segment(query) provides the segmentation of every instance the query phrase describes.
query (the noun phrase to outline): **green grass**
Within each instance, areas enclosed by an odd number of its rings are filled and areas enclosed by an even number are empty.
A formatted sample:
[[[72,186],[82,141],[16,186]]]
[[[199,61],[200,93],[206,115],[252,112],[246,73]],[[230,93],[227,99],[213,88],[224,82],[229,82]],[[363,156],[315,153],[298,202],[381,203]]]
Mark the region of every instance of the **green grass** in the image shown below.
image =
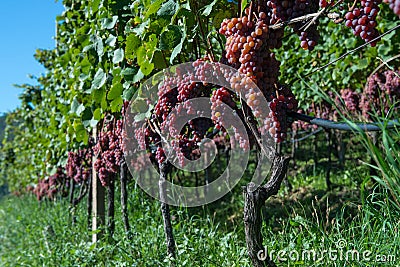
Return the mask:
[[[0,266],[189,266],[250,266],[246,251],[242,221],[242,202],[240,197],[235,193],[227,197],[218,205],[194,209],[172,209],[172,215],[177,247],[177,259],[167,259],[162,222],[158,202],[148,198],[144,193],[132,186],[129,199],[129,214],[132,228],[130,241],[124,234],[119,212],[117,212],[117,230],[114,240],[101,242],[96,245],[91,244],[90,233],[87,229],[87,220],[84,203],[75,211],[76,223],[72,224],[72,219],[65,201],[38,203],[33,197],[25,196],[20,198],[13,196],[0,200]],[[346,251],[354,249],[360,252],[371,251],[371,257],[378,255],[393,255],[400,260],[400,213],[387,201],[388,193],[381,192],[381,198],[376,194],[369,195],[362,204],[360,192],[346,188],[327,193],[323,190],[316,190],[309,187],[300,187],[289,195],[276,197],[269,201],[264,211],[265,223],[263,228],[264,242],[270,251],[287,251],[283,258],[294,257],[299,253],[299,260],[277,261],[279,266],[396,266],[394,262],[379,263],[363,260],[361,255],[359,261],[345,260]],[[324,250],[336,250],[338,242],[342,242],[343,259],[333,262],[328,255],[317,261],[301,261],[301,254],[306,250],[313,250],[320,254]],[[339,249],[336,256],[340,259]]]
[[[119,213],[116,214],[117,222],[117,232],[113,241],[106,242],[102,241],[95,246],[90,243],[90,233],[87,229],[86,223],[87,219],[83,205],[75,211],[76,223],[72,226],[72,220],[68,210],[68,205],[65,201],[39,204],[33,197],[10,197],[0,202],[0,266],[161,266],[168,265],[171,260],[166,258],[162,219],[160,215],[159,203],[144,196],[138,189],[130,193],[130,221],[132,225],[131,240],[128,240],[123,232]],[[178,253],[177,266],[248,266],[244,241],[240,237],[239,231],[228,232],[214,220],[213,216],[191,215],[184,210],[174,210],[172,214]]]

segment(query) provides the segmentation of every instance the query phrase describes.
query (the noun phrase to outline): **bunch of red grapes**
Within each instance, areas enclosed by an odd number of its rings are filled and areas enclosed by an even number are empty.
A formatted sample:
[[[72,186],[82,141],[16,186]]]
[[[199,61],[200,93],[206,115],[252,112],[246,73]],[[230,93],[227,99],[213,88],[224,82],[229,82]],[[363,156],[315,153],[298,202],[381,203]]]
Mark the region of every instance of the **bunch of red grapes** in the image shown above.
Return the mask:
[[[376,28],[377,26],[376,18],[378,14],[380,9],[378,5],[382,3],[382,0],[360,0],[360,6],[355,7],[352,11],[347,12],[345,16],[346,22],[346,26],[352,28],[353,34],[360,37],[367,42],[374,41],[370,43],[371,46],[375,46],[379,40],[378,38],[379,34]]]
[[[314,10],[314,6],[311,1],[260,1],[261,3],[257,8],[252,5],[245,10],[245,16],[238,18],[226,19],[221,23],[220,33],[225,35],[227,39],[225,50],[228,64],[237,69],[257,84],[263,95],[259,95],[255,92],[242,92],[247,97],[246,102],[254,112],[262,102],[259,98],[263,97],[269,101],[270,111],[268,118],[259,118],[258,115],[262,116],[262,112],[254,115],[258,118],[263,120],[263,124],[261,128],[262,132],[267,132],[273,137],[276,142],[281,142],[286,136],[286,132],[289,125],[286,114],[289,111],[297,110],[297,102],[291,90],[279,84],[278,78],[280,74],[279,69],[280,64],[271,50],[282,47],[283,29],[270,29],[270,26],[310,12]],[[312,34],[313,28],[309,32],[302,33],[302,37],[307,44],[307,50],[316,44],[317,36]]]
[[[105,125],[105,130],[99,133],[97,142],[93,149],[93,153],[97,159],[94,163],[94,167],[99,176],[99,178],[103,186],[108,186],[112,178],[119,172],[121,164],[123,161],[123,149],[120,137],[124,135],[123,130],[123,120],[113,120]]]
[[[69,151],[67,163],[65,167],[68,177],[75,180],[76,183],[80,184],[83,182],[88,180],[92,173],[92,158],[93,154],[91,148],[84,148],[86,149],[81,149],[76,152]]]
[[[68,179],[69,180],[67,176],[64,172],[63,168],[59,167],[58,166],[56,173],[52,175],[45,179],[39,179],[39,181],[35,188],[31,191],[36,195],[38,201],[40,201],[45,198],[52,200],[56,197],[57,194],[61,193],[62,197],[67,195],[67,193],[63,188],[67,183]]]
[[[390,5],[389,6],[393,11],[396,15],[400,17],[400,0],[384,0],[382,1],[386,3]]]

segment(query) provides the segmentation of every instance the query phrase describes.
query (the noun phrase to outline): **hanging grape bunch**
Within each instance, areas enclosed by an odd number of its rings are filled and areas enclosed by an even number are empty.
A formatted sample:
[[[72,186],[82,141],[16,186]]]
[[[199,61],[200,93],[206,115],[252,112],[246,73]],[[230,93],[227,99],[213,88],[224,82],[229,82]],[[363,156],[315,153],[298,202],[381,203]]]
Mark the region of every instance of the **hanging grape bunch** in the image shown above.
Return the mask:
[[[64,173],[64,169],[60,167],[58,167],[56,173],[44,179],[39,179],[38,183],[34,189],[32,191],[36,196],[38,201],[40,201],[44,198],[49,198],[47,199],[53,200],[59,192],[63,197],[67,195],[67,193],[64,187],[67,183],[68,179],[67,175]]]
[[[389,6],[393,11],[396,15],[400,17],[400,0],[384,0],[383,2],[387,3],[388,5],[389,3]]]
[[[308,0],[288,0],[284,1],[272,0],[271,1],[267,1],[267,5],[270,9],[269,15],[271,19],[270,20],[270,25],[273,25],[279,22],[285,22],[293,19],[299,17],[312,13],[316,12],[318,9],[318,5],[316,1]],[[317,21],[309,26],[307,22],[298,22],[293,25],[294,32],[299,36],[301,42],[300,45],[303,49],[312,51],[318,42],[319,38],[319,34],[317,30]]]
[[[111,180],[119,171],[121,164],[123,160],[123,150],[121,140],[121,136],[124,136],[123,129],[123,124],[122,120],[116,120],[114,119],[105,126],[105,131],[99,133],[97,142],[93,149],[93,153],[97,158],[94,163],[94,167],[99,176],[99,178],[103,186],[108,186]]]
[[[255,82],[262,92],[263,96],[259,96],[248,92],[244,92],[247,97],[247,104],[255,111],[260,102],[257,98],[263,97],[269,101],[270,114],[265,120],[261,132],[267,132],[273,137],[276,142],[280,142],[284,140],[289,123],[286,114],[289,111],[293,111],[297,110],[297,102],[293,94],[289,88],[280,84],[278,80],[280,62],[276,60],[275,55],[271,50],[282,47],[283,29],[270,29],[269,26],[286,20],[295,16],[299,16],[312,10],[307,3],[309,1],[263,1],[254,11],[252,3],[245,11],[245,15],[240,18],[225,19],[222,23],[219,32],[227,37],[225,50],[226,62],[231,66],[237,69]],[[304,39],[308,42],[312,39]]]
[[[68,158],[67,163],[65,167],[68,177],[72,179],[77,183],[80,184],[84,181],[88,180],[92,172],[92,151],[91,147],[83,149],[74,152],[70,151],[68,154]]]
[[[192,63],[195,73],[181,73],[180,78],[174,77],[166,77],[159,86],[158,91],[158,95],[159,99],[152,110],[152,115],[143,129],[135,127],[135,139],[138,140],[138,146],[142,149],[144,148],[151,153],[150,159],[155,163],[163,163],[167,160],[166,149],[161,141],[167,141],[164,145],[168,145],[170,149],[174,150],[181,166],[184,166],[185,159],[194,160],[198,159],[200,155],[199,149],[202,140],[214,126],[214,122],[205,115],[202,117],[197,108],[193,107],[190,100],[202,97],[210,97],[212,93],[213,85],[195,81],[202,80],[212,74],[207,72],[204,62],[208,61],[209,58],[199,59]],[[197,114],[197,117],[186,122],[183,127],[176,127],[178,114]],[[165,135],[168,140],[162,140],[161,136]],[[138,158],[133,164],[141,163]]]
[[[381,73],[376,73],[369,77],[367,83],[366,87],[364,89],[359,105],[362,111],[363,117],[370,120],[372,119],[370,114],[376,112],[380,116],[387,114],[392,107],[394,112],[398,112],[400,108],[399,109],[400,93],[400,71],[387,70]]]
[[[369,42],[377,38],[379,34],[376,28],[377,26],[376,18],[380,9],[378,5],[382,3],[382,0],[364,0],[359,2],[357,6],[353,7],[355,8],[346,13],[345,17],[346,21],[345,25],[353,30],[353,34],[360,37],[367,42]],[[374,47],[380,39],[377,39],[369,44]]]

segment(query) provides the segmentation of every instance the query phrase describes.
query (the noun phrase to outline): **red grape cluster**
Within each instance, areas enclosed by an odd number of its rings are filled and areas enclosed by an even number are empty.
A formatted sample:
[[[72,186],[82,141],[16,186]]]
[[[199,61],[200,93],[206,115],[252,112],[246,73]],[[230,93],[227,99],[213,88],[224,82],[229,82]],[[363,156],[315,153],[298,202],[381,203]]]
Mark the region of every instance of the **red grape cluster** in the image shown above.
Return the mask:
[[[107,186],[113,176],[119,172],[120,166],[123,161],[123,153],[122,146],[120,142],[120,138],[123,134],[123,125],[122,121],[116,121],[114,120],[106,125],[106,131],[99,134],[97,142],[93,149],[94,154],[97,158],[94,164],[94,169],[98,172],[99,178],[103,186]]]
[[[161,121],[165,120],[173,108],[177,104],[178,90],[175,88],[169,90],[165,89],[170,87],[170,86],[166,81],[165,83],[162,87],[159,92],[167,91],[161,95],[154,109],[154,113],[155,117]]]
[[[386,115],[393,106],[395,112],[400,110],[399,100],[400,102],[400,71],[395,71],[388,70],[382,73],[376,73],[369,77],[367,85],[364,89],[363,93],[361,97],[360,106],[362,113],[365,118],[371,119],[371,113],[375,113],[380,116],[382,115]]]
[[[393,11],[396,15],[400,17],[400,0],[384,0],[382,1],[386,3],[390,5],[389,6]]]
[[[68,159],[65,167],[68,177],[75,180],[76,183],[80,184],[84,181],[88,180],[91,175],[92,171],[92,152],[91,148],[86,148],[74,152],[70,151],[68,154]]]
[[[367,84],[362,94],[348,88],[340,91],[340,97],[335,95],[332,91],[327,94],[334,100],[336,105],[343,115],[351,117],[355,117],[361,114],[363,118],[370,121],[373,120],[371,114],[382,116],[387,115],[390,109],[396,114],[400,111],[400,71],[387,70],[379,73],[375,73],[368,78]],[[322,101],[321,103],[312,103],[306,113],[308,114],[312,114],[316,117],[324,119],[335,120],[339,120],[339,115],[336,108],[326,101]],[[306,130],[312,127],[316,128],[317,127],[302,122],[296,121],[295,127]],[[304,113],[301,109],[298,113]]]
[[[277,92],[277,97],[272,98],[272,100],[269,104],[270,111],[269,116],[265,118],[264,123],[265,127],[260,128],[262,132],[268,131],[277,143],[282,142],[286,137],[287,130],[290,125],[289,124],[286,113],[289,111],[297,110],[297,102],[291,90],[284,86],[282,86]]]
[[[163,148],[161,147],[157,147],[156,154],[155,152],[155,157],[158,163],[159,161],[160,165],[161,163],[165,162],[166,158],[165,152]]]
[[[268,14],[270,18],[270,24],[272,25],[279,22],[285,22],[289,20],[315,12],[318,10],[318,6],[315,0],[287,0],[283,1],[275,0],[271,0],[267,1],[267,5],[270,9]],[[300,36],[301,46],[303,49],[312,51],[318,42],[319,38],[319,33],[317,30],[317,22],[308,27],[307,31],[304,30],[308,22],[299,22],[295,23],[293,27],[295,32]]]
[[[362,0],[360,2],[361,6],[356,7],[351,11],[347,12],[345,16],[346,21],[345,25],[353,29],[353,34],[360,37],[367,42],[369,42],[379,36],[379,34],[376,28],[377,25],[376,18],[380,9],[378,5],[382,3],[382,0]],[[377,39],[369,44],[374,47],[380,39]]]
[[[243,114],[238,111],[236,102],[234,100],[234,96],[232,92],[223,87],[213,91],[211,98],[212,120],[214,123],[216,128],[225,131],[223,127],[227,127],[231,126],[234,133],[234,140],[238,142],[241,149],[247,150],[251,147],[247,137],[247,133],[231,125],[230,120],[232,120],[233,116],[237,116],[237,120],[238,119],[243,121]]]
[[[189,100],[200,97],[210,97],[213,85],[197,81],[206,80],[218,76],[215,72],[214,68],[207,64],[207,58],[204,59],[199,59],[192,63],[194,69],[194,73],[183,73],[184,69],[177,69],[180,78],[172,77],[166,77],[159,87],[158,93],[159,99],[154,108],[152,117],[146,124],[145,129],[136,129],[136,138],[139,142],[141,149],[146,148],[151,154],[151,159],[156,162],[161,163],[167,159],[166,154],[166,150],[163,146],[160,133],[167,134],[167,141],[171,148],[177,152],[177,156],[182,166],[185,158],[191,160],[199,158],[199,145],[201,141],[206,135],[210,128],[214,127],[213,122],[205,116],[201,116],[201,112],[194,107]],[[199,117],[188,121],[181,129],[177,129],[176,121],[178,114],[197,114]]]
[[[290,123],[287,121],[286,112],[296,110],[297,108],[297,102],[289,89],[278,82],[280,62],[276,60],[275,55],[271,50],[282,46],[281,38],[283,37],[283,29],[271,30],[268,26],[311,12],[316,8],[312,1],[299,0],[283,1],[270,0],[272,1],[259,1],[259,6],[256,7],[258,13],[253,12],[253,4],[246,9],[246,15],[240,18],[225,19],[221,24],[220,33],[227,37],[227,41],[225,49],[226,62],[231,66],[237,69],[257,84],[263,95],[260,95],[253,90],[241,79],[231,78],[230,82],[233,89],[246,99],[246,103],[252,110],[255,117],[261,119],[265,125],[260,127],[263,132],[269,132],[276,142],[280,142],[285,138],[287,129]],[[213,113],[213,119],[218,126],[222,125],[223,116],[225,111],[221,111],[217,110],[218,106],[217,97],[227,97],[228,93],[223,91],[223,89],[218,89],[221,91],[215,91],[212,100],[214,112]],[[303,43],[303,47],[312,50],[319,36],[312,34],[316,28],[310,28],[310,31],[305,32],[300,36],[307,44],[307,48]],[[271,112],[267,118],[261,118],[262,114],[266,114],[260,106],[260,98],[263,97],[270,101],[270,108]],[[243,144],[245,148],[249,144]],[[224,57],[221,62],[225,61]]]
[[[279,48],[282,44],[281,39],[283,36],[283,30],[269,30],[270,20],[266,12],[261,11],[256,17],[251,11],[251,8],[246,8],[246,15],[241,18],[226,19],[222,22],[221,27],[219,32],[227,37],[226,47],[225,45],[226,56],[228,64],[256,82],[261,81],[259,85],[260,89],[266,94],[272,91],[274,85],[277,81],[279,74],[279,63],[275,58],[274,54],[269,51],[272,48]],[[267,11],[265,6],[263,10]]]
[[[341,98],[345,104],[346,110],[347,111],[351,112],[353,114],[357,113],[359,110],[359,108],[360,98],[358,93],[350,89],[343,89],[339,92],[341,93]]]
[[[61,188],[67,184],[68,177],[67,176],[64,172],[63,168],[59,167],[58,166],[56,173],[50,176],[46,179],[39,179],[38,183],[34,189],[32,190],[33,192],[36,196],[38,201],[41,201],[43,198],[54,199],[57,194],[61,193],[62,196],[66,196],[67,192]]]
[[[228,90],[225,88],[220,88],[214,91],[213,91],[211,99],[212,107],[211,105],[212,113],[212,120],[213,120],[215,124],[217,129],[222,129],[223,125],[228,125],[224,121],[224,117],[225,112],[229,112],[227,107],[221,104],[223,103],[230,107],[230,108],[235,109],[236,105],[236,104],[233,99],[232,93]]]

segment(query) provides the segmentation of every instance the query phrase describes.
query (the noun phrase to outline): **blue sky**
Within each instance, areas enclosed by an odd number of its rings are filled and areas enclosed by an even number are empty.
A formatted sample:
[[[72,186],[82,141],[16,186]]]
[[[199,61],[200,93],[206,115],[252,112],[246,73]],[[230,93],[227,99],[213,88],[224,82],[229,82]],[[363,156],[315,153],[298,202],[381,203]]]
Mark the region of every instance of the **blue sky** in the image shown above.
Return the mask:
[[[61,14],[64,9],[61,1],[55,2],[55,0],[1,0],[0,15],[0,26],[1,24],[0,34],[0,114],[15,109],[19,104],[18,96],[21,91],[12,85],[25,83],[36,84],[34,80],[29,79],[28,75],[40,76],[45,70],[34,58],[35,50],[39,48],[48,49],[54,48],[55,42],[53,38],[55,35],[55,20],[57,15]]]

